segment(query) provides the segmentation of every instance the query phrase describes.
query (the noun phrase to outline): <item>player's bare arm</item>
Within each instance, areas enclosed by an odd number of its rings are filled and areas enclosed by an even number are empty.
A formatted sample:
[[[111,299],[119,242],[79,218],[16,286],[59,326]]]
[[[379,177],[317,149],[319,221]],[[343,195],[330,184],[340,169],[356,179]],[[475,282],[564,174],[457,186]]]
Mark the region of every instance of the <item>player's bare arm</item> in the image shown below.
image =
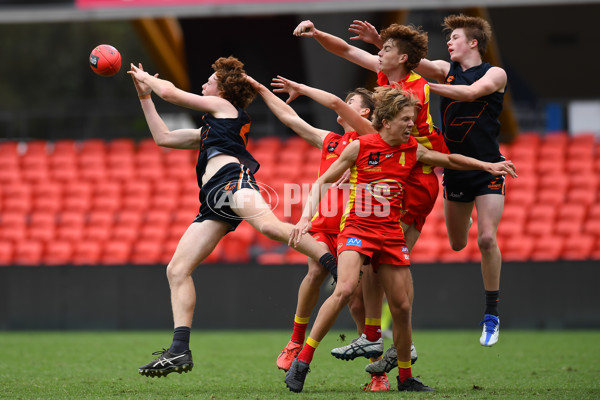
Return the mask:
[[[131,70],[127,72],[151,88],[153,92],[167,102],[187,108],[209,113],[218,118],[232,118],[237,116],[237,111],[233,105],[223,98],[216,96],[202,96],[179,89],[172,82],[158,78],[157,74],[154,76],[131,64]]]
[[[306,20],[301,22],[294,30],[294,35],[301,37],[312,37],[318,42],[328,51],[353,63],[371,71],[378,72],[379,68],[378,56],[356,47],[349,44],[344,40],[328,33],[318,30],[310,20]]]
[[[310,231],[311,227],[311,218],[315,215],[318,205],[324,194],[328,189],[330,184],[335,182],[355,163],[360,147],[360,140],[355,140],[347,146],[336,161],[314,182],[309,193],[307,201],[303,209],[302,215],[299,221],[293,228],[290,233],[288,245],[295,246],[300,242],[302,236]]]
[[[424,77],[430,80],[434,80],[438,82],[444,82],[447,75],[450,69],[450,63],[446,61],[442,60],[437,60],[421,59],[419,64],[415,71]]]
[[[491,67],[482,78],[470,85],[454,85],[430,83],[430,90],[444,97],[446,97],[461,101],[473,101],[481,97],[497,92],[504,92],[507,82],[507,77],[506,73],[502,68],[496,67]]]
[[[516,169],[512,161],[508,160],[494,163],[485,162],[477,159],[459,154],[446,154],[431,150],[419,144],[417,151],[417,159],[421,162],[431,165],[457,170],[482,170],[490,173],[496,176],[502,176],[509,175],[514,178],[517,178]]]
[[[247,75],[246,78],[257,91],[265,103],[277,118],[285,125],[313,146],[322,150],[323,142],[329,131],[316,128],[309,124],[298,115],[295,110],[278,97],[266,87]]]
[[[301,95],[309,97],[324,106],[334,111],[343,119],[355,129],[359,135],[377,133],[371,125],[370,121],[363,117],[343,100],[337,96],[333,94],[304,84],[300,84],[280,76],[273,79],[272,86],[275,87],[274,92],[288,92],[291,98],[295,98]]]

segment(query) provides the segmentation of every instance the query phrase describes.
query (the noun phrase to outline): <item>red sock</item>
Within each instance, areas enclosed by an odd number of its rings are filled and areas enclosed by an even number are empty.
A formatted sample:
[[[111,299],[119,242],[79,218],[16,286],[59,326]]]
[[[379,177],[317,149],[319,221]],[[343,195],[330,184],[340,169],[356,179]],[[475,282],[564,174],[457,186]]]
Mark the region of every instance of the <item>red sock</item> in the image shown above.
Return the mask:
[[[401,383],[405,381],[408,378],[412,377],[412,373],[410,363],[410,361],[406,362],[399,362],[398,365],[398,371],[399,375],[398,376],[399,380]]]
[[[381,336],[381,319],[369,318],[365,318],[365,326],[364,333],[366,336],[367,340],[372,341],[370,342],[377,341]]]
[[[299,354],[298,355],[298,360],[305,362],[309,365],[312,360],[314,355],[314,353],[320,342],[318,342],[309,337],[306,342],[306,343]]]
[[[296,314],[294,321],[294,327],[293,332],[291,337],[291,341],[302,344],[305,339],[305,335],[310,317],[298,317]]]

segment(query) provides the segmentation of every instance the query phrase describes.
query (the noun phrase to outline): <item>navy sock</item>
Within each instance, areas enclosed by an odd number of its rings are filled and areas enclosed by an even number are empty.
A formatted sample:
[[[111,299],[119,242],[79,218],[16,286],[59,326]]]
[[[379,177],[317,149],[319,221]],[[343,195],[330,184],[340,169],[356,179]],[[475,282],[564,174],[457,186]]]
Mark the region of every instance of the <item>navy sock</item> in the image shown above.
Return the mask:
[[[173,337],[173,341],[169,349],[168,349],[170,353],[176,354],[180,354],[188,350],[189,350],[189,344],[190,338],[191,328],[182,326],[175,328]]]
[[[325,253],[319,260],[319,261],[324,268],[328,270],[336,281],[337,281],[337,259],[330,253]]]
[[[489,314],[491,315],[498,316],[499,289],[498,291],[487,291],[486,289],[485,293],[486,301],[486,305],[485,314]]]

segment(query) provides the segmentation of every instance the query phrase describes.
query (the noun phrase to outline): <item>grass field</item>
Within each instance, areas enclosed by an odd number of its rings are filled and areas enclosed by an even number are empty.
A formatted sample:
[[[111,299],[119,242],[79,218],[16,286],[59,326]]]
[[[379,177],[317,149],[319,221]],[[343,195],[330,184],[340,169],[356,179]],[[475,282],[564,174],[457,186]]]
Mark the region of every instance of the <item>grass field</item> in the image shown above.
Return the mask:
[[[360,388],[370,378],[364,371],[366,360],[362,359],[346,362],[330,357],[329,350],[342,344],[340,334],[346,334],[346,342],[353,337],[353,332],[332,332],[324,339],[316,353],[302,394],[290,393],[283,382],[284,373],[275,367],[275,358],[289,338],[289,332],[273,331],[217,331],[203,332],[196,330],[192,335],[191,345],[195,364],[193,371],[187,374],[171,374],[165,378],[149,378],[138,375],[137,368],[153,359],[151,353],[170,343],[171,332],[0,332],[3,355],[0,359],[0,398],[17,399],[270,399],[294,398],[315,399],[371,399],[375,396],[384,398],[411,399],[600,399],[600,333],[596,331],[502,331],[499,344],[491,348],[482,348],[478,342],[479,331],[416,331],[413,336],[419,356],[412,373],[437,390],[433,393],[398,393],[395,386],[395,371],[390,375],[393,391],[386,393],[363,393]]]

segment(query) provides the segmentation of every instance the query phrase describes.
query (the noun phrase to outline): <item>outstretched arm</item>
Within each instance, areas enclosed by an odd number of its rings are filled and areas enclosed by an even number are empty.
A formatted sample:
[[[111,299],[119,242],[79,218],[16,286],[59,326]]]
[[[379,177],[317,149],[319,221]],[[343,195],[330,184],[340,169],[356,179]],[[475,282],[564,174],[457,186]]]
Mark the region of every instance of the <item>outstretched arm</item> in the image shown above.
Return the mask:
[[[355,163],[360,147],[360,140],[355,140],[347,146],[336,161],[314,182],[309,193],[307,201],[304,207],[302,215],[299,221],[294,227],[290,233],[288,245],[295,246],[300,242],[302,236],[310,231],[311,227],[311,220],[317,211],[317,207],[322,197],[329,187],[329,185],[337,180],[349,168]]]
[[[228,101],[218,96],[202,96],[179,89],[172,82],[158,78],[157,75],[151,75],[144,71],[141,65],[137,67],[131,64],[131,69],[127,72],[131,75],[139,82],[150,88],[153,92],[166,101],[187,108],[209,113],[218,118],[236,117],[237,111],[233,105]]]
[[[379,72],[379,67],[378,56],[370,53],[357,47],[349,45],[347,42],[340,38],[325,32],[316,29],[313,23],[309,20],[304,20],[294,29],[293,35],[300,37],[312,37],[324,47],[328,51],[351,62],[374,72]]]
[[[495,92],[504,92],[507,82],[507,77],[506,73],[502,68],[496,67],[491,67],[483,77],[470,85],[454,85],[430,83],[430,90],[442,96],[461,101],[473,101],[483,96],[489,95]]]
[[[445,80],[450,68],[450,63],[446,61],[442,60],[435,60],[421,59],[420,63],[415,69],[415,71],[424,77],[428,79],[443,83]]]
[[[316,128],[309,124],[298,115],[293,108],[286,103],[273,93],[266,87],[255,80],[251,76],[246,76],[246,78],[262,98],[265,103],[277,118],[285,125],[291,129],[310,144],[322,150],[323,142],[329,131]]]
[[[426,164],[457,170],[482,170],[497,176],[502,176],[509,175],[514,178],[518,177],[514,164],[509,160],[493,163],[481,161],[474,158],[458,154],[446,154],[431,150],[419,144],[417,151],[417,159]]]
[[[182,129],[170,131],[158,113],[152,100],[151,95],[152,90],[151,86],[141,81],[138,81],[135,74],[131,74],[135,88],[138,94],[145,117],[151,133],[156,144],[163,147],[182,149],[195,149],[199,148],[200,138],[200,133],[199,129]],[[137,71],[143,71],[143,67],[140,63]]]
[[[288,93],[289,97],[288,102],[301,95],[304,95],[311,98],[320,104],[335,111],[336,113],[356,130],[359,135],[376,133],[370,122],[340,98],[328,92],[289,80],[283,77],[279,76],[273,79],[272,86],[275,87],[274,92],[279,93]]]

